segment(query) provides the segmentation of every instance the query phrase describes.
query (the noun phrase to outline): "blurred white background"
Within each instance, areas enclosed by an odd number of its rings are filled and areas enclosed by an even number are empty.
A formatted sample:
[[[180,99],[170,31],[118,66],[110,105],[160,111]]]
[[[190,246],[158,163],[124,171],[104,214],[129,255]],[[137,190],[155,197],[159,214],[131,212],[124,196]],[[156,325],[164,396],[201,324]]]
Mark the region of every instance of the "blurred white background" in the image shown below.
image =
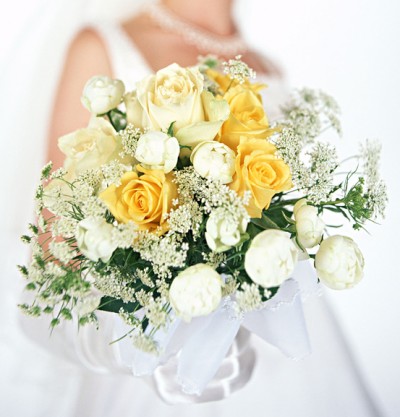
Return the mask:
[[[344,136],[338,147],[347,153],[358,150],[358,143],[366,138],[379,138],[383,144],[382,176],[387,180],[390,202],[386,220],[382,226],[369,226],[370,235],[359,232],[357,237],[366,259],[366,278],[353,290],[342,293],[329,292],[329,297],[364,375],[386,416],[393,417],[400,415],[400,397],[397,392],[400,381],[400,361],[398,357],[400,350],[400,275],[397,263],[398,249],[400,190],[398,177],[400,146],[399,124],[400,112],[400,3],[394,0],[338,0],[331,2],[316,0],[282,0],[278,1],[238,0],[237,15],[244,34],[257,49],[278,60],[286,70],[290,84],[297,87],[306,86],[324,89],[337,99],[343,110]],[[49,8],[56,7],[57,1],[29,0],[15,0],[2,6],[0,17],[0,76],[3,77],[8,64],[21,44],[35,32],[35,26]],[[26,65],[31,65],[31,56],[26,56]],[[20,76],[24,77],[24,66],[20,65]],[[20,359],[7,356],[17,364]],[[114,12],[118,2],[112,1]],[[119,0],[126,4],[130,0]]]

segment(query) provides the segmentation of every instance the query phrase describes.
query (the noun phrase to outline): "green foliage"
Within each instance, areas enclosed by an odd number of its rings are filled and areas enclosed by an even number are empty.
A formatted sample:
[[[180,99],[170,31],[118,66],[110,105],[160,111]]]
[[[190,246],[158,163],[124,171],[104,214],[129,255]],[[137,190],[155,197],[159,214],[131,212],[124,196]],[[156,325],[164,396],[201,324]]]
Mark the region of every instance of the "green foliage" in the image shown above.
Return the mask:
[[[356,183],[352,186],[349,185],[350,179],[353,174],[353,172],[347,176],[345,181],[341,185],[340,187],[343,193],[343,197],[327,202],[321,203],[321,208],[343,215],[348,220],[352,222],[352,226],[356,230],[364,229],[364,225],[366,221],[371,219],[373,215],[373,211],[368,207],[368,195],[364,189],[364,180],[362,177],[358,178]]]
[[[29,275],[27,267],[23,265],[18,265],[17,267],[20,272],[24,277],[28,277]]]
[[[136,311],[140,308],[140,304],[137,302],[130,302],[126,303],[121,300],[122,299],[118,299],[111,297],[105,296],[101,298],[100,306],[99,304],[98,310],[107,311],[117,313],[121,310],[121,308],[125,311],[130,313]]]
[[[126,113],[125,113],[118,109],[113,109],[107,113],[110,123],[111,123],[116,131],[119,132],[126,128],[127,124]]]
[[[173,121],[168,128],[167,133],[170,137],[173,137],[174,135],[174,124],[177,122]]]

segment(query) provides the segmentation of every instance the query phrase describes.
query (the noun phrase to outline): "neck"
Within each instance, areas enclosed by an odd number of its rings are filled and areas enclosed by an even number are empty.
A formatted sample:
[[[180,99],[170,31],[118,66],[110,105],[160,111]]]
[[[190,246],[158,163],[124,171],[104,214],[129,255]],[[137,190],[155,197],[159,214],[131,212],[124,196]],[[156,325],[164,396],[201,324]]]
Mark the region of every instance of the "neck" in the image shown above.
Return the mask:
[[[185,0],[162,0],[161,3],[170,9],[175,14],[187,22],[215,34],[223,36],[229,36],[237,32],[233,21],[231,13],[232,5],[232,0],[203,0],[199,1],[195,0],[191,1]]]

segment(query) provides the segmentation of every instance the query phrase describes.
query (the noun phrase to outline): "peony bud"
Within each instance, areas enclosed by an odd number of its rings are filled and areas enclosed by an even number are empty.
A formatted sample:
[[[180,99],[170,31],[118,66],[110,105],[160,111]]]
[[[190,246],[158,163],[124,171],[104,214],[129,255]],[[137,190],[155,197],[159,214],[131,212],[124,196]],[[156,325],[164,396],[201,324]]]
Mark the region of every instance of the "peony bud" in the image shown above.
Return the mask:
[[[178,316],[181,316],[185,321],[189,321],[194,317],[208,315],[216,309],[221,301],[222,293],[221,289],[222,285],[222,280],[220,276],[211,266],[204,264],[198,264],[181,271],[173,281],[170,288],[169,295],[171,304]]]
[[[92,114],[97,115],[104,114],[115,108],[120,104],[125,91],[125,87],[122,81],[111,78],[107,76],[94,76],[85,85],[81,99],[82,103]]]
[[[318,215],[318,210],[315,206],[307,205],[306,199],[301,199],[294,205],[294,213],[296,224],[297,238],[299,243],[305,248],[311,248],[317,245],[321,242],[325,227],[324,223]]]
[[[180,151],[180,147],[178,141],[175,137],[171,137],[165,133],[158,131],[151,131],[144,134],[139,138],[135,154],[135,158],[140,162],[144,168],[151,169],[162,170],[166,173],[168,173],[174,169],[176,165]]]
[[[298,250],[290,238],[290,234],[280,230],[270,229],[262,232],[255,237],[251,243],[249,248],[245,256],[245,269],[250,278],[256,283],[266,288],[274,287],[278,286],[291,275],[298,260]]]
[[[233,216],[228,216],[224,209],[221,211],[213,211],[207,221],[205,237],[208,245],[211,250],[215,252],[223,252],[238,244],[246,231],[248,220],[247,218],[243,218],[239,223]]]
[[[315,258],[315,265],[318,276],[324,284],[333,289],[342,289],[351,288],[361,280],[363,276],[364,260],[363,255],[354,241],[350,238],[345,236],[335,235],[324,240],[321,244]]]
[[[236,156],[234,151],[227,146],[219,142],[210,141],[206,141],[198,144],[192,151],[190,159],[195,169],[202,177],[218,180],[223,184],[227,184],[232,182],[235,171],[235,160]]]

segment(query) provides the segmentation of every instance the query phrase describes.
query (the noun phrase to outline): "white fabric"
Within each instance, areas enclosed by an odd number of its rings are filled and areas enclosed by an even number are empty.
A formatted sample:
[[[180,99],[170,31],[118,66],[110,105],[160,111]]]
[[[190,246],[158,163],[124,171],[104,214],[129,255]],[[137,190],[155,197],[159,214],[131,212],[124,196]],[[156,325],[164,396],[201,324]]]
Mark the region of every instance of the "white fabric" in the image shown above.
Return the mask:
[[[13,359],[2,372],[0,414],[15,417],[23,415],[46,417],[59,416],[107,417],[118,416],[241,416],[250,412],[252,416],[265,416],[328,417],[379,416],[370,394],[366,389],[335,320],[323,298],[311,298],[305,305],[305,315],[310,334],[313,354],[305,359],[297,362],[289,360],[275,349],[256,337],[251,338],[252,349],[256,352],[257,361],[252,380],[241,390],[222,402],[167,407],[143,381],[122,373],[117,363],[115,349],[107,344],[113,331],[113,323],[110,314],[101,314],[101,330],[88,329],[78,335],[75,328],[68,323],[63,331],[56,331],[49,339],[47,324],[43,321],[27,318],[23,320],[25,332],[56,355],[52,358],[39,350],[15,331],[19,317],[15,307],[18,291],[8,296],[2,306],[1,315],[9,314],[10,320],[2,329],[0,352],[3,358]],[[39,138],[33,138],[31,152],[24,151],[26,161],[20,161],[21,145],[14,147],[15,153],[9,155],[9,164],[15,177],[21,179],[21,189],[2,195],[11,198],[20,211],[15,211],[14,218],[2,231],[9,250],[1,249],[2,254],[8,253],[7,259],[2,260],[4,285],[9,285],[12,281],[16,288],[20,287],[20,278],[14,267],[15,263],[23,263],[28,255],[17,241],[17,236],[22,231],[29,216],[27,209],[28,200],[25,196],[32,197],[32,179],[41,164],[44,146],[35,151]],[[133,83],[149,70],[138,52],[118,25],[96,26],[107,46],[114,65],[115,76]],[[267,103],[277,105],[284,91],[276,80],[272,80],[266,93]],[[84,366],[102,372],[95,374],[83,369],[80,363],[82,350],[88,348],[87,340],[91,349],[99,349],[97,353],[86,352]],[[21,168],[24,164],[32,170],[26,176]],[[62,356],[80,365],[71,365],[61,359]],[[15,360],[15,350],[19,351],[18,364]],[[10,210],[6,218],[13,219]],[[87,361],[92,356],[93,362]]]

